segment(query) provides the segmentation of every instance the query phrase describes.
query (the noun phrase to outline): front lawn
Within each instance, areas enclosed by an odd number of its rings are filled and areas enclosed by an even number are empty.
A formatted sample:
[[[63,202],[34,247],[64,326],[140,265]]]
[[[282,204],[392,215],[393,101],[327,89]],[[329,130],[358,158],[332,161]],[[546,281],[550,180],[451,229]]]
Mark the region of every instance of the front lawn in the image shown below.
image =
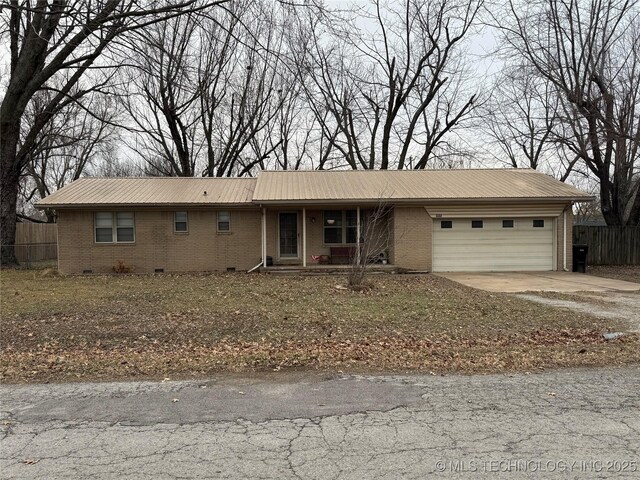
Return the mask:
[[[55,381],[79,379],[149,378],[204,376],[212,373],[302,368],[349,372],[384,371],[481,372],[528,370],[559,366],[610,365],[640,362],[640,338],[630,335],[606,344],[600,333],[621,328],[612,321],[540,305],[503,294],[491,294],[463,286],[433,275],[371,275],[372,289],[356,293],[344,288],[345,277],[252,274],[125,276],[60,276],[21,270],[0,271],[2,304],[0,374],[3,381]]]

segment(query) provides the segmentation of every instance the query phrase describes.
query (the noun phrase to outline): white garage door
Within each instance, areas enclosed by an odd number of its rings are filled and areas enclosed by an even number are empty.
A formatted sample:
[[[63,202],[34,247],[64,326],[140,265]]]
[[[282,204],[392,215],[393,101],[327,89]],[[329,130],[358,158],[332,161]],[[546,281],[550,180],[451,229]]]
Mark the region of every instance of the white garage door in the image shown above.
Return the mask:
[[[435,219],[433,226],[433,272],[459,271],[548,271],[553,269],[553,218],[477,219],[456,219]]]

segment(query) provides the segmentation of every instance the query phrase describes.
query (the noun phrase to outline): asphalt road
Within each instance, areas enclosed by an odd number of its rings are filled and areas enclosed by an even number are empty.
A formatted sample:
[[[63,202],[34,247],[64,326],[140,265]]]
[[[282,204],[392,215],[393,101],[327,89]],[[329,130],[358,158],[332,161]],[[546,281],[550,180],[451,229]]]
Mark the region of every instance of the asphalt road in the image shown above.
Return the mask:
[[[302,374],[244,378],[224,378],[203,382],[147,382],[14,386],[0,386],[2,437],[0,441],[0,477],[5,478],[307,478],[311,479],[442,478],[634,478],[640,477],[640,368],[563,371],[511,376],[439,376],[310,378]]]

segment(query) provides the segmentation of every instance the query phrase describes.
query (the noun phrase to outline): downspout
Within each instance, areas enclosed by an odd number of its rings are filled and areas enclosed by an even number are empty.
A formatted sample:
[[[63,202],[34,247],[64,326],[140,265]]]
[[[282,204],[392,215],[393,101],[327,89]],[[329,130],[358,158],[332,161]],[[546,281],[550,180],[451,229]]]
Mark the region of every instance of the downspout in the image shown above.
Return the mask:
[[[361,262],[361,245],[360,241],[361,235],[361,218],[360,205],[357,208],[357,217],[356,222],[357,220],[356,231],[356,262],[359,266]]]
[[[263,207],[262,210],[262,263],[263,267],[267,267],[267,257],[266,234],[266,207]]]
[[[563,269],[565,272],[568,271],[567,264],[567,220],[566,207],[563,211]]]
[[[266,267],[266,223],[266,208],[262,208],[261,229],[261,261],[255,266],[247,271],[247,273],[251,273],[257,270],[261,267]]]
[[[303,261],[303,268],[307,268],[307,247],[306,242],[307,244],[306,221],[306,209],[307,208],[303,207],[302,214],[302,243],[303,243],[302,247]]]

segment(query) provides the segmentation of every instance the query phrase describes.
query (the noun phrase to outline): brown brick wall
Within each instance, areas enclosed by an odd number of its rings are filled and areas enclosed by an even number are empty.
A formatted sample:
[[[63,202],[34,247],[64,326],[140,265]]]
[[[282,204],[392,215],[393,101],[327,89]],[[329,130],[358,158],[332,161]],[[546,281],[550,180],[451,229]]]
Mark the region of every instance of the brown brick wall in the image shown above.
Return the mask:
[[[302,209],[273,209],[267,209],[267,255],[271,256],[276,264],[285,264],[289,263],[302,264],[302,256],[303,252],[302,239]],[[279,217],[279,212],[297,212],[298,216],[299,244],[299,258],[295,259],[279,257],[278,233]],[[330,245],[324,244],[323,221],[323,215],[324,209],[306,209],[306,229],[307,247],[306,252],[308,265],[315,263],[309,258],[313,255],[330,255]],[[352,209],[356,207],[333,207],[337,210]],[[379,235],[384,238],[387,235],[381,231]],[[374,233],[375,237],[379,233]]]
[[[98,244],[94,242],[94,212],[59,210],[58,217],[59,268],[62,273],[82,273],[86,268],[98,274],[112,272],[115,264],[120,261],[134,269],[138,273],[153,273],[155,268],[163,268],[165,272],[196,271],[223,271],[230,267],[245,271],[260,262],[260,212],[256,210],[231,210],[231,233],[217,233],[217,210],[188,210],[188,233],[174,233],[173,211],[147,210],[135,210],[135,244]]]
[[[432,267],[431,255],[432,237],[432,221],[424,207],[395,207],[393,214],[393,256],[390,263],[403,268],[430,271]]]
[[[173,233],[173,211],[149,210],[135,210],[136,244],[98,244],[94,242],[93,211],[78,210],[74,211],[60,210],[58,216],[59,267],[62,273],[80,273],[87,268],[98,274],[111,272],[115,264],[121,261],[139,273],[151,273],[157,268],[163,268],[166,272],[193,271],[223,271],[230,267],[246,271],[260,262],[261,248],[261,210],[231,210],[231,233],[216,232],[216,210],[189,210],[189,233]],[[392,231],[389,248],[390,263],[404,268],[429,271],[432,267],[432,221],[424,207],[395,207],[390,220]],[[302,263],[302,209],[267,209],[267,253],[278,263]],[[278,253],[278,211],[298,211],[300,242],[298,259],[280,259]],[[307,262],[311,264],[310,255],[328,255],[331,248],[323,243],[323,209],[310,209],[306,211],[307,235]],[[571,256],[573,216],[570,206],[567,211],[567,268],[571,270]],[[563,216],[557,220],[557,269],[562,270]]]

